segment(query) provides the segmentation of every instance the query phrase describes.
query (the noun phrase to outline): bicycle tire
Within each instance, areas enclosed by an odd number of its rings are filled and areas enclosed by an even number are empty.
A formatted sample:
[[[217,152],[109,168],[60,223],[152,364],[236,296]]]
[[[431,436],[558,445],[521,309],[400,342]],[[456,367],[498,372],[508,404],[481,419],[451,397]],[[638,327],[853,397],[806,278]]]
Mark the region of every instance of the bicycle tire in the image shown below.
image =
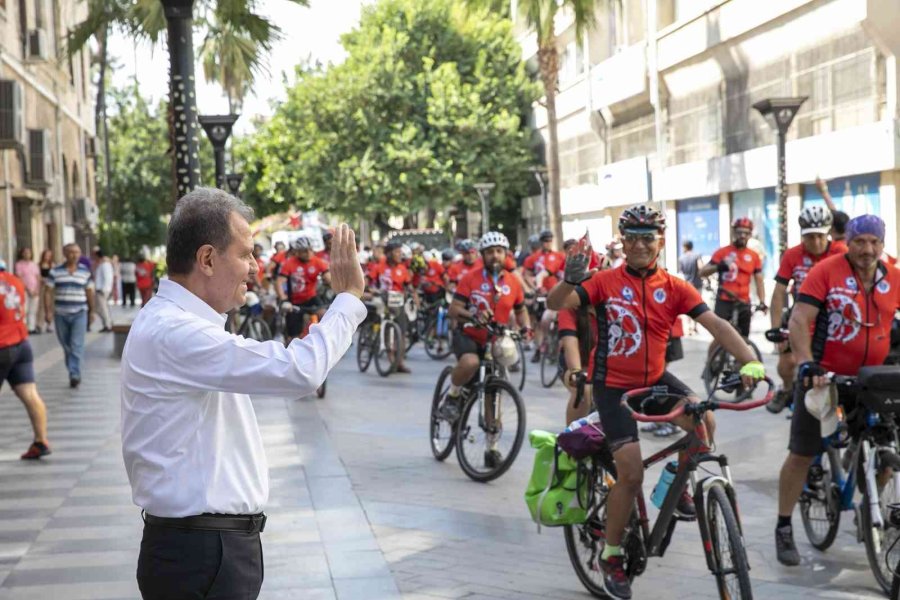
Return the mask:
[[[544,388],[549,388],[553,386],[559,376],[559,350],[557,334],[555,329],[551,329],[547,342],[547,350],[541,358],[541,383]]]
[[[456,429],[455,424],[440,416],[439,409],[449,387],[448,380],[454,367],[446,366],[438,377],[433,396],[430,418],[430,446],[435,459],[442,462],[448,457],[455,447],[455,435]],[[445,439],[446,443],[441,442]]]
[[[363,324],[359,329],[357,344],[357,365],[361,373],[365,373],[371,364],[374,355],[377,350],[376,346],[378,338],[371,324]]]
[[[245,326],[241,328],[244,330],[244,337],[250,339],[262,342],[272,340],[273,338],[271,330],[266,322],[262,319],[258,317],[247,317]]]
[[[862,499],[860,503],[860,525],[867,558],[870,568],[876,581],[886,594],[891,592],[893,576],[893,569],[897,567],[897,561],[892,565],[888,565],[882,552],[887,552],[900,532],[897,528],[890,525],[886,508],[887,503],[883,501],[885,491],[892,490],[893,486],[889,484],[884,486],[878,500],[886,527],[884,529],[873,527],[871,514],[868,509],[870,500],[867,486],[865,482],[865,468],[863,452],[859,452],[857,467],[857,472],[862,490]],[[879,451],[876,447],[869,450],[880,454],[875,466],[885,462],[894,465],[900,463],[900,459],[897,455],[885,450]],[[889,530],[894,532],[894,537],[889,539],[885,535]],[[894,498],[892,502],[899,502],[900,498]],[[880,550],[876,548],[876,544],[880,546]]]
[[[510,371],[510,369],[506,369],[508,379],[520,392],[524,389],[526,381],[527,363],[524,346],[521,340],[516,341],[519,360],[515,365],[518,365],[520,371],[516,372]],[[518,375],[519,377],[518,381],[515,381],[515,376]]]
[[[498,393],[502,393],[509,397],[506,403],[512,402],[516,409],[516,428],[512,445],[502,458],[500,463],[492,467],[486,466],[483,455],[481,462],[484,468],[479,468],[476,463],[471,459],[467,450],[472,450],[477,453],[482,453],[486,447],[488,432],[482,424],[483,416],[479,414],[475,429],[468,424],[473,408],[479,406],[476,395],[472,395],[463,408],[457,427],[455,439],[459,463],[465,474],[475,481],[485,483],[501,477],[511,466],[519,453],[525,435],[526,417],[524,401],[518,391],[508,380],[491,377],[484,386],[484,397],[497,397]],[[479,440],[478,428],[484,435],[484,442]],[[500,438],[504,427],[501,418]]]
[[[452,334],[449,328],[447,330],[447,336],[440,336],[437,330],[437,317],[431,316],[426,324],[423,344],[427,355],[434,360],[442,360],[449,356],[452,350],[451,339]]]
[[[839,528],[841,513],[841,503],[840,490],[834,479],[834,465],[839,464],[839,452],[834,448],[829,448],[822,458],[823,477],[820,490],[816,493],[806,488],[799,502],[802,521],[807,537],[811,545],[818,550],[823,551],[827,550],[833,543]],[[828,524],[823,531],[821,524],[817,529],[815,524],[824,522]],[[823,518],[810,512],[814,510],[822,512]],[[827,469],[825,463],[827,459]]]
[[[714,481],[707,490],[705,515],[707,530],[710,537],[710,549],[716,569],[714,573],[721,598],[725,600],[733,600],[737,599],[752,600],[752,588],[749,576],[749,566],[743,539],[734,510],[724,485],[721,481]],[[727,544],[727,548],[732,558],[730,569],[723,564],[723,542]],[[736,586],[730,588],[727,584],[725,571],[733,571],[736,576]],[[722,539],[722,532],[728,539]],[[725,529],[720,531],[720,525]]]
[[[703,372],[703,378],[704,384],[707,394],[712,394],[712,398],[718,402],[727,403],[739,403],[749,398],[752,394],[752,389],[746,390],[742,390],[732,393],[727,393],[721,390],[714,391],[719,385],[724,365],[734,358],[720,345],[713,353],[707,363],[706,367]],[[753,352],[757,360],[762,362],[762,356],[758,347],[751,340],[744,339]]]
[[[599,560],[605,541],[605,528],[606,524],[605,507],[597,501],[601,496],[595,490],[591,495],[591,505],[588,511],[589,519],[584,523],[563,526],[564,535],[567,552],[574,571],[584,588],[594,597],[606,600],[613,598],[606,593],[603,581],[603,573],[599,565]],[[595,489],[598,481],[605,485],[607,471],[600,465],[596,465],[591,471]],[[600,502],[605,502],[608,495],[607,489]]]
[[[395,371],[399,363],[400,357],[402,339],[402,333],[399,324],[393,321],[387,320],[382,323],[380,336],[383,342],[379,342],[379,347],[375,353],[374,360],[377,372],[383,377],[387,377]]]

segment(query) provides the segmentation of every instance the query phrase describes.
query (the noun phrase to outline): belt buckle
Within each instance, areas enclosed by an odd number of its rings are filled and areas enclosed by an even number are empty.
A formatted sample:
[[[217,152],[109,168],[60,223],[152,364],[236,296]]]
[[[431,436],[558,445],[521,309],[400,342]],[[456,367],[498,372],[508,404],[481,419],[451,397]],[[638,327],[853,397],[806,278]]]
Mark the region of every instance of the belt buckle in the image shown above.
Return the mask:
[[[261,533],[264,531],[267,519],[267,515],[264,513],[260,513],[262,514],[252,516],[250,520],[250,524],[249,531],[253,532],[257,524],[259,525],[258,532]]]

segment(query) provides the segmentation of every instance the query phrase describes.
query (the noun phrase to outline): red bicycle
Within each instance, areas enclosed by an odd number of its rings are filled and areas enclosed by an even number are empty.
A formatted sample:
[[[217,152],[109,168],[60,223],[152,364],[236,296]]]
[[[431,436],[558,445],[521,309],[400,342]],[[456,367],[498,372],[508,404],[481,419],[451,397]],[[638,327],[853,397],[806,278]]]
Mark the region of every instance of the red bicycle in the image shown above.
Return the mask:
[[[686,414],[693,419],[694,429],[678,440],[643,461],[644,470],[681,452],[676,472],[662,501],[659,514],[651,530],[644,494],[639,493],[621,544],[625,553],[625,572],[631,580],[645,571],[649,557],[663,557],[678,520],[693,520],[676,515],[676,506],[687,484],[692,490],[707,566],[716,579],[721,599],[752,599],[748,561],[743,540],[736,495],[727,456],[714,454],[705,441],[707,437],[703,417],[706,412],[721,409],[743,411],[764,406],[773,396],[773,382],[767,378],[768,390],[764,398],[740,403],[721,403],[712,399],[715,391],[733,393],[740,384],[740,376],[735,374],[724,378],[706,401],[694,403],[683,402],[666,415],[644,415],[645,408],[685,399],[682,395],[671,392],[667,386],[648,387],[633,390],[623,395],[622,403],[631,413],[633,419],[644,422],[667,422]],[[576,574],[589,592],[599,598],[610,598],[605,589],[599,561],[606,539],[606,503],[610,489],[615,483],[616,471],[609,449],[604,449],[586,465],[587,488],[582,496],[588,515],[585,523],[564,526],[567,549]],[[697,469],[702,463],[719,463],[721,474],[697,478]],[[642,397],[639,411],[634,411],[628,402]]]

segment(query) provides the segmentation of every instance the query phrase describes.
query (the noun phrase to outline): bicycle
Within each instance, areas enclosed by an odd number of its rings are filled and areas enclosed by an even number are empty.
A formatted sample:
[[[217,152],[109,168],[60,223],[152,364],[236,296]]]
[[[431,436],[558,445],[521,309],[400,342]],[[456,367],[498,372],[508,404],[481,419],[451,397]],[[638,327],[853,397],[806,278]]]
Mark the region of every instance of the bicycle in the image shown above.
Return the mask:
[[[356,354],[357,364],[360,372],[364,373],[368,370],[373,358],[378,351],[381,324],[379,304],[372,302],[364,302],[367,309],[367,316],[363,323],[359,326],[357,334],[357,350]]]
[[[432,360],[442,360],[449,356],[452,350],[452,338],[453,334],[448,315],[448,308],[451,301],[449,292],[436,303],[427,308],[428,313],[423,330],[423,341],[426,353]]]
[[[643,460],[644,470],[680,452],[684,454],[662,503],[659,514],[651,530],[643,491],[639,493],[621,544],[625,557],[625,571],[631,581],[645,571],[649,557],[663,557],[679,520],[693,520],[674,515],[676,507],[686,485],[691,485],[707,566],[715,579],[722,599],[752,598],[748,561],[743,540],[736,495],[727,456],[714,454],[704,441],[706,430],[702,419],[705,412],[721,409],[744,411],[765,405],[772,398],[774,383],[766,377],[768,388],[765,398],[742,403],[720,403],[710,394],[707,400],[696,403],[683,403],[666,415],[651,416],[632,410],[628,403],[630,399],[647,395],[641,405],[642,410],[651,402],[663,402],[684,397],[673,393],[665,386],[643,388],[630,391],[623,395],[622,403],[630,412],[633,419],[644,422],[668,422],[682,415],[692,416],[695,428],[673,444]],[[586,495],[577,494],[585,499],[587,518],[582,524],[564,526],[565,541],[570,560],[580,581],[591,594],[599,598],[611,598],[605,591],[599,559],[605,545],[606,503],[610,489],[615,483],[616,472],[610,451],[606,448],[585,466]],[[706,462],[718,462],[722,473],[697,479],[696,472]],[[740,386],[740,375],[730,374],[719,386],[725,388]]]
[[[269,326],[261,316],[262,312],[262,307],[257,296],[248,291],[247,296],[247,301],[233,314],[233,318],[228,319],[229,331],[245,338],[262,342],[272,340],[273,338],[272,332]]]
[[[560,375],[559,357],[560,349],[560,344],[558,328],[558,322],[555,318],[550,324],[549,331],[544,340],[541,350],[541,383],[544,388],[548,388],[552,387]]]
[[[298,314],[302,317],[309,316],[309,320],[304,327],[299,339],[303,339],[308,335],[310,327],[319,322],[318,313],[320,309],[319,307],[308,307],[292,306],[292,312]],[[316,396],[321,399],[325,397],[327,386],[327,377],[316,390]]]
[[[395,316],[400,310],[404,310],[405,304],[404,293],[395,291],[388,291],[375,298],[371,304],[375,307],[378,317],[378,325],[371,328],[366,339],[359,342],[357,357],[361,372],[368,368],[369,361],[374,358],[375,367],[380,376],[387,377],[397,369],[402,353],[407,349],[400,346],[403,335],[402,329]],[[363,369],[360,353],[368,351],[368,356]],[[368,347],[364,350],[364,342],[368,342]]]
[[[747,398],[749,391],[737,389],[732,393],[725,392],[720,384],[723,374],[737,372],[740,366],[737,362],[736,358],[721,345],[717,345],[716,349],[711,354],[703,370],[702,377],[706,392],[719,402],[741,402]],[[765,311],[765,306],[761,304],[754,305],[744,302],[731,292],[722,288],[718,290],[735,302],[736,310],[732,311],[730,322],[737,330],[738,324],[738,307],[743,306],[749,306],[752,313]],[[757,361],[762,362],[762,355],[756,344],[744,336],[743,341],[751,348]],[[729,389],[727,385],[725,389]]]
[[[452,367],[448,366],[441,372],[434,391],[430,419],[430,437],[432,453],[439,462],[445,460],[455,448],[460,466],[467,476],[478,482],[489,482],[503,475],[513,464],[520,450],[525,436],[526,416],[524,401],[519,393],[507,379],[507,367],[494,359],[491,349],[495,341],[508,335],[515,341],[519,336],[500,325],[483,325],[489,336],[477,375],[461,389],[459,417],[451,421],[444,416]],[[499,451],[500,461],[496,460],[493,450]],[[515,423],[515,430],[506,427],[511,423]],[[509,429],[512,435],[503,435]]]
[[[799,500],[801,516],[807,537],[812,546],[821,551],[827,550],[835,540],[842,511],[854,510],[857,529],[857,539],[865,545],[868,562],[877,582],[886,593],[890,593],[893,574],[898,562],[890,551],[900,538],[900,441],[897,417],[900,412],[900,399],[895,397],[900,386],[900,368],[893,366],[862,367],[857,377],[831,375],[832,384],[856,395],[856,406],[845,415],[844,423],[850,439],[828,444],[825,453],[818,455],[809,470],[806,484]],[[857,488],[861,495],[861,502],[853,503]],[[841,445],[848,447],[843,458],[840,452]],[[886,481],[882,478],[888,474],[891,478]]]

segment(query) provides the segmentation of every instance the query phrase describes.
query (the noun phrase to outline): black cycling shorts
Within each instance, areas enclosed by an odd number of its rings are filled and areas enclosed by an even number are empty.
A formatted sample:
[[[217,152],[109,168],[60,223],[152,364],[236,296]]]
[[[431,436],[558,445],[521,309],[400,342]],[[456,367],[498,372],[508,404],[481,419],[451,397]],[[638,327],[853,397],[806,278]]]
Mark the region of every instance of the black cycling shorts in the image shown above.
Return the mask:
[[[637,423],[626,408],[621,405],[621,399],[624,393],[631,390],[611,388],[593,385],[593,398],[595,406],[599,414],[603,429],[611,449],[615,450],[626,443],[635,442],[639,440]],[[669,387],[671,391],[682,396],[696,396],[689,387],[672,374],[666,371],[659,380],[651,385]],[[678,398],[672,398],[662,403],[649,403],[645,408],[646,414],[665,414],[671,411],[677,402]],[[633,409],[640,410],[640,404],[643,398],[637,398],[629,402]]]
[[[435,292],[430,292],[422,291],[422,297],[425,304],[435,304],[444,298],[446,291],[442,288]]]
[[[35,382],[33,352],[29,341],[25,340],[17,344],[0,349],[0,385],[6,380],[13,387],[23,384]]]
[[[735,311],[737,311],[737,330],[745,338],[749,336],[750,330],[751,316],[750,305],[743,303],[739,303],[734,301],[724,300],[717,298],[714,307],[714,313],[718,316],[730,322]]]
[[[826,450],[821,435],[821,422],[810,414],[805,407],[805,395],[806,391],[800,383],[795,383],[793,387],[794,391],[793,414],[791,420],[790,436],[788,448],[791,453],[801,456],[810,457],[816,456]],[[856,401],[854,393],[850,390],[838,387],[838,404],[844,408],[845,415],[851,412],[855,406]]]
[[[484,354],[485,348],[481,346],[471,337],[463,333],[461,329],[457,329],[452,336],[452,351],[458,360],[463,354],[471,353],[476,354],[481,358]]]
[[[667,343],[666,349],[665,360],[666,364],[668,364],[684,358],[684,353],[682,341],[681,337],[670,337]]]
[[[291,338],[296,337],[303,332],[304,314],[309,315],[309,313],[293,312],[285,314],[285,334]],[[317,310],[323,306],[316,296],[306,302],[293,305],[299,308],[310,310]]]

